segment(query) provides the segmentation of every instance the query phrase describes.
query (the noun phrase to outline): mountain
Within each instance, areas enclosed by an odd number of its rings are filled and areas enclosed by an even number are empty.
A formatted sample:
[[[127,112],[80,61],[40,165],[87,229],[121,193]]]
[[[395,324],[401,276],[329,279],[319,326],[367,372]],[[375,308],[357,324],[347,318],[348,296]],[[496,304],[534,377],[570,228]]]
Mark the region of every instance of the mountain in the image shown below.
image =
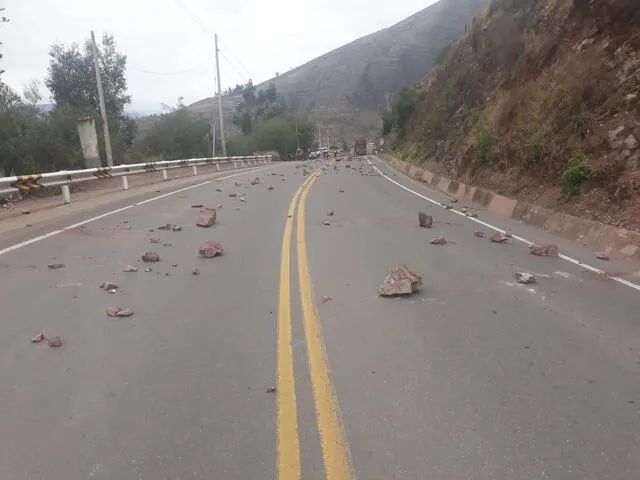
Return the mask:
[[[278,92],[295,115],[307,118],[320,126],[329,127],[332,143],[340,143],[344,140],[351,141],[355,136],[364,135],[372,139],[378,138],[381,131],[381,113],[388,105],[394,93],[403,86],[415,83],[431,70],[439,53],[463,32],[477,10],[485,6],[486,0],[441,0],[441,1],[388,28],[361,38],[268,81],[260,86],[264,88],[270,83],[275,83]],[[195,114],[208,118],[217,113],[215,98],[208,98],[188,106]],[[224,97],[225,127],[233,131],[232,120],[234,107],[241,101],[241,97]]]
[[[398,154],[416,163],[423,163],[430,169],[462,181],[491,189],[505,195],[594,220],[640,231],[640,8],[637,0],[492,0],[486,10],[476,16],[465,34],[450,48],[444,61],[416,87],[413,99],[413,114],[396,122],[387,142]]]

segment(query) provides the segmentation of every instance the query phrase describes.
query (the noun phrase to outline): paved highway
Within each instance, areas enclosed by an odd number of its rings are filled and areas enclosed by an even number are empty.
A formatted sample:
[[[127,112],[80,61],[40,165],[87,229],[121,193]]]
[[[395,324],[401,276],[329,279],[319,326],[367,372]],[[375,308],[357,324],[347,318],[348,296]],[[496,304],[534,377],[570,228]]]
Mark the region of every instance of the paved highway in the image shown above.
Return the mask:
[[[149,193],[67,216],[57,213],[31,227],[2,232],[0,246],[0,480],[145,479],[266,479],[293,480],[486,479],[637,480],[640,476],[640,266],[610,262],[606,267],[628,281],[626,286],[564,259],[531,256],[522,242],[490,243],[491,225],[510,229],[530,241],[557,241],[563,254],[595,266],[592,251],[480,211],[481,224],[436,204],[447,199],[374,161],[359,160],[322,169],[318,163],[308,165],[309,175],[292,163],[244,173],[174,192]],[[422,291],[405,298],[379,298],[377,289],[393,263],[406,263],[424,276]],[[195,227],[199,204],[219,208],[217,223],[208,229]],[[221,241],[224,255],[206,260],[196,254],[204,240]],[[62,336],[61,349],[30,341],[41,331],[48,337]],[[112,319],[103,313],[109,306],[133,308],[134,316]],[[519,286],[513,278],[517,270],[535,273],[539,283]],[[420,210],[434,216],[434,227],[427,231],[416,224]],[[147,266],[138,259],[147,250],[156,250],[162,261]],[[121,287],[114,295],[97,287],[105,280]],[[433,234],[445,235],[449,245],[429,245]],[[182,232],[157,229],[167,223],[182,225]],[[121,272],[129,264],[139,267],[138,272]],[[474,237],[474,230],[485,231],[485,238]]]

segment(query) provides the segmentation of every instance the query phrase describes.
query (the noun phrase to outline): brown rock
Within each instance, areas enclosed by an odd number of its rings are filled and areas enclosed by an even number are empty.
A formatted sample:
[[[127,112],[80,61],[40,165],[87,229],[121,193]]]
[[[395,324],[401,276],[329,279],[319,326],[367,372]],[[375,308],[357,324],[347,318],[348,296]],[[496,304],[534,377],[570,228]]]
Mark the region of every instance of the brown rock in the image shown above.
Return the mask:
[[[554,244],[534,244],[529,247],[530,253],[537,256],[549,256],[558,257],[558,246]]]
[[[60,348],[62,347],[64,342],[60,336],[56,336],[56,337],[50,340],[48,340],[48,343],[49,347],[54,348]]]
[[[597,251],[595,255],[597,256],[595,257],[601,260],[608,260],[610,259],[609,255],[605,252],[601,251]]]
[[[209,227],[215,223],[217,215],[216,210],[210,208],[206,208],[201,210],[199,215],[197,219],[197,226],[202,227]]]
[[[51,269],[59,269],[67,267],[66,266],[66,265],[61,263],[59,264],[54,264],[48,265],[48,268]]]
[[[221,254],[225,251],[222,246],[219,242],[215,241],[205,241],[199,248],[199,255],[206,258],[211,258]]]
[[[195,267],[192,270],[192,274],[195,275],[199,275],[200,273],[199,269]]]
[[[384,280],[379,289],[379,296],[386,296],[407,295],[413,293],[421,288],[422,284],[422,276],[408,267],[407,265],[401,264],[394,265]]]
[[[161,239],[158,237],[149,237],[149,242],[152,244],[157,244],[161,243]]]
[[[45,337],[43,333],[41,333],[31,339],[31,342],[34,343],[40,343],[44,341],[45,339]]]
[[[480,238],[484,238],[484,232],[480,231],[476,231],[478,230],[474,231],[474,236]]]
[[[333,300],[333,298],[329,296],[323,296],[321,301],[323,305],[324,304],[327,303]]]
[[[448,243],[446,238],[443,236],[435,236],[435,237],[431,239],[429,243],[435,245],[445,245]]]
[[[421,211],[418,215],[419,219],[419,226],[425,228],[431,228],[433,224],[433,220],[432,216],[422,212]]]
[[[120,287],[118,285],[109,281],[105,281],[98,287],[106,290],[116,290]]]
[[[130,309],[119,307],[108,307],[105,312],[107,316],[112,317],[129,317],[133,315],[134,311]]]
[[[326,215],[329,216],[334,216],[335,212],[333,209],[329,209],[328,211],[327,209]]]
[[[512,238],[512,232],[510,228],[507,228],[504,233],[505,236],[509,238]]]
[[[138,268],[136,267],[131,265],[127,265],[121,270],[124,272],[137,272],[138,270]]]
[[[158,262],[160,259],[159,255],[155,252],[149,251],[150,252],[145,252],[141,257],[141,259],[145,262],[153,263],[154,262]]]
[[[490,237],[490,241],[492,242],[499,243],[503,243],[507,241],[508,237],[504,234],[500,232],[496,233]]]

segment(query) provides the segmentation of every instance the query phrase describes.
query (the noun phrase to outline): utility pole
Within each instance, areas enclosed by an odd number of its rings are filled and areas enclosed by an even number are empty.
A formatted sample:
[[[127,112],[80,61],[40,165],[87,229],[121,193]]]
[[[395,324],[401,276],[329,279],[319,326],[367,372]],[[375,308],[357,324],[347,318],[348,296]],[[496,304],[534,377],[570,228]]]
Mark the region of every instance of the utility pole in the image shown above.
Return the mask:
[[[104,141],[108,167],[113,167],[113,161],[111,145],[108,122],[106,111],[103,88],[101,77],[99,60],[94,31],[91,31],[91,40],[94,62],[96,78],[101,114],[103,122]]]
[[[215,158],[216,150],[216,122],[213,122],[212,127],[212,158]]]
[[[221,135],[221,143],[224,157],[228,156],[227,155],[226,142],[225,140],[224,125],[222,105],[222,98],[221,83],[219,61],[218,34],[215,34],[215,48],[216,70],[217,77],[218,97],[218,102],[219,116]]]

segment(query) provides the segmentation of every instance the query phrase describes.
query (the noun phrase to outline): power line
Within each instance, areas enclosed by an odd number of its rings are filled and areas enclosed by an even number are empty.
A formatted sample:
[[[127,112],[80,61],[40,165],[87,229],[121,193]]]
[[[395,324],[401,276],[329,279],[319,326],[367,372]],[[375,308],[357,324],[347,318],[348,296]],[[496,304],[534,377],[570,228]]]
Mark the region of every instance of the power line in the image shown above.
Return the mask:
[[[195,66],[190,68],[178,71],[168,72],[159,72],[141,69],[134,67],[127,67],[132,70],[143,73],[147,74],[158,75],[178,75],[191,72],[201,67],[213,59],[215,54],[211,54],[207,59]]]
[[[231,50],[226,42],[222,42],[224,44],[225,48],[229,54],[229,55],[233,57],[234,59],[240,66],[249,76],[249,78],[254,78],[250,71],[242,64],[238,58]],[[220,37],[219,35],[219,39],[220,41]]]
[[[213,33],[209,30],[205,23],[195,14],[190,10],[182,0],[175,0],[181,7],[209,36],[214,37]]]
[[[222,56],[240,77],[240,78],[246,82],[248,80],[247,79],[243,73],[239,71],[231,61],[227,57],[222,50],[218,49],[219,52]]]

